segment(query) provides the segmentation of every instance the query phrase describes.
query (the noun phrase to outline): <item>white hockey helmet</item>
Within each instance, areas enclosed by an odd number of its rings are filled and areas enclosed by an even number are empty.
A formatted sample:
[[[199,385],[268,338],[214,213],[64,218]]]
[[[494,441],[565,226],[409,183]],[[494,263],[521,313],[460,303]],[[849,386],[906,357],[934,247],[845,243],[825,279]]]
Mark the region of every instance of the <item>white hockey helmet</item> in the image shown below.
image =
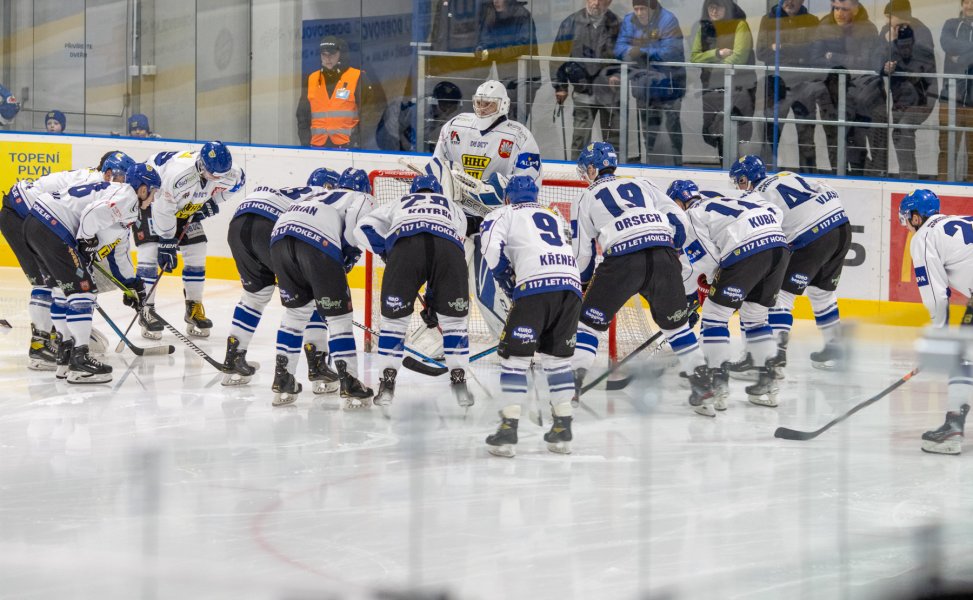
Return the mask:
[[[479,86],[473,96],[474,113],[477,118],[480,128],[484,129],[500,117],[508,114],[510,102],[505,86],[497,80],[488,80]]]

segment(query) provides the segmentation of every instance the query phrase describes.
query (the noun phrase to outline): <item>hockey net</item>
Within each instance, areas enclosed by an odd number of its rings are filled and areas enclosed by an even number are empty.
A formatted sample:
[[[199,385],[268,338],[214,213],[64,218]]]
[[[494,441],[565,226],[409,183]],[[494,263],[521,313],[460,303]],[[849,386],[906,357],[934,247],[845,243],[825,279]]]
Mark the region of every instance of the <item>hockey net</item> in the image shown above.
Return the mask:
[[[653,331],[639,297],[635,296],[626,303],[616,316],[607,332],[603,335],[599,346],[600,352],[606,352],[611,361],[616,361],[628,355],[652,335]],[[539,203],[556,208],[566,221],[570,221],[572,203],[588,185],[583,181],[564,176],[543,179],[540,189]],[[381,302],[380,293],[384,267],[381,259],[369,252],[365,259],[366,274],[365,289],[365,326],[373,330],[379,330],[381,323]],[[372,190],[379,206],[397,200],[408,193],[414,175],[411,171],[389,170],[375,170],[370,173]],[[479,345],[485,348],[496,344],[497,340],[481,316],[478,304],[471,301],[469,325],[471,352],[475,352],[472,346]],[[365,332],[365,350],[370,353],[377,344],[373,336]],[[410,332],[422,324],[418,314],[421,308],[417,303]]]

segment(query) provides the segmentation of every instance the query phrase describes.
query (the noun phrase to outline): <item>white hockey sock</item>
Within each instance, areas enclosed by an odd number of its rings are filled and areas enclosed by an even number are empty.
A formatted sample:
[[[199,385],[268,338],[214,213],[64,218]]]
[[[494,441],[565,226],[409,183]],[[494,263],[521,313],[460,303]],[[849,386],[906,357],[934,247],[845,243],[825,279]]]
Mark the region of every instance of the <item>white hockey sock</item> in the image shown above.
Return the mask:
[[[510,357],[501,359],[500,364],[501,369],[500,376],[500,384],[504,399],[509,404],[523,405],[528,391],[527,373],[530,367],[531,357]]]
[[[255,293],[244,291],[240,300],[234,310],[229,335],[238,339],[240,350],[246,350],[262,317],[262,313],[272,297],[274,286],[268,286]]]
[[[567,402],[570,407],[570,400],[574,393],[574,378],[571,366],[571,358],[565,357],[557,357],[539,353],[538,355],[546,377],[550,395],[549,400],[552,407]]]
[[[207,243],[198,243],[180,248],[183,258],[183,267],[182,276],[186,299],[202,303],[205,282],[206,266],[205,266],[207,247]]]
[[[679,361],[681,370],[690,374],[698,367],[706,364],[698,339],[687,322],[683,326],[673,329],[662,329],[663,334]]]
[[[579,322],[576,338],[576,343],[575,352],[571,362],[574,369],[590,369],[595,360],[597,354],[599,343],[599,332],[586,324]]]
[[[768,311],[768,322],[772,329],[776,338],[779,340],[781,333],[789,333],[792,328],[794,319],[792,315],[796,296],[789,292],[780,290],[775,306]]]
[[[53,326],[61,336],[63,340],[69,340],[74,338],[67,324],[67,299],[61,288],[52,288],[52,294],[51,317]]]
[[[722,364],[730,359],[730,337],[728,323],[735,309],[718,304],[710,298],[703,306],[701,317],[701,332],[703,352],[708,366],[712,368],[719,368]]]
[[[96,300],[95,294],[89,293],[79,293],[70,295],[67,299],[67,325],[71,332],[72,336],[78,345],[87,345],[90,338],[92,326],[92,317]]]
[[[318,351],[325,351],[328,346],[328,323],[320,314],[316,309],[312,314],[304,332],[304,338],[305,344],[309,343],[314,345]]]
[[[840,335],[840,318],[837,301],[837,294],[833,291],[827,291],[811,286],[806,289],[814,314],[816,323],[822,335],[825,345],[836,341]]]
[[[53,300],[52,289],[39,286],[33,286],[31,290],[30,299],[28,306],[28,312],[30,320],[33,326],[40,331],[45,333],[49,333],[52,327],[52,304]]]
[[[740,310],[740,323],[744,333],[747,350],[751,353],[754,363],[759,367],[764,365],[766,361],[776,355],[776,345],[774,338],[773,331],[768,322],[768,308],[752,302],[744,302]]]
[[[295,374],[300,357],[300,353],[303,342],[303,333],[314,307],[313,301],[303,306],[295,308],[287,308],[281,322],[277,335],[277,342],[276,347],[278,356],[284,355],[288,358],[287,370],[290,374]]]
[[[328,327],[329,335],[328,348],[333,361],[342,360],[346,363],[348,373],[354,377],[358,378],[358,360],[356,342],[353,331],[353,312],[343,315],[328,317]],[[383,318],[383,326],[385,321]]]
[[[443,344],[446,364],[450,369],[457,368],[467,369],[469,361],[468,317],[453,317],[439,315],[439,320],[443,335]]]
[[[378,364],[381,371],[387,368],[399,369],[404,350],[404,341],[409,323],[410,317],[391,319],[383,317],[381,325],[378,350],[379,358]]]
[[[948,411],[955,412],[959,411],[964,404],[972,404],[971,399],[973,399],[973,368],[968,365],[964,365],[950,376],[947,390],[947,407]]]
[[[136,272],[138,277],[144,281],[147,290],[152,290],[152,294],[147,299],[147,304],[154,304],[155,291],[153,289],[159,277],[158,262],[158,244],[154,242],[147,242],[138,247],[137,252],[137,267]]]

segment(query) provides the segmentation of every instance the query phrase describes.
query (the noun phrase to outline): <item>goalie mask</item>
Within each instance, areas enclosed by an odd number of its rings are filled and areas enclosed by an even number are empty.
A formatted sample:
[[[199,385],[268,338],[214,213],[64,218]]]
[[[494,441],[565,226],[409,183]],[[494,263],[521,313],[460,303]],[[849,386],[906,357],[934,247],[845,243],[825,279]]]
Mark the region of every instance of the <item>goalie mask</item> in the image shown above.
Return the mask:
[[[479,85],[473,97],[473,105],[476,118],[476,127],[481,131],[487,129],[499,118],[508,114],[510,103],[506,88],[499,81],[491,80]]]

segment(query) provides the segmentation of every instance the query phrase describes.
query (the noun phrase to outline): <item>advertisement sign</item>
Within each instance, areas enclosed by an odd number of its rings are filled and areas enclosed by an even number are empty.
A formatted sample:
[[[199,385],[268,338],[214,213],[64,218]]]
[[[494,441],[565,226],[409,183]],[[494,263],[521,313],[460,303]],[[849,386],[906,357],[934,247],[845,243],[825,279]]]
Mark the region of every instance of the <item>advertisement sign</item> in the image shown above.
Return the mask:
[[[5,141],[0,141],[0,189],[5,193],[17,180],[28,179],[33,180],[53,172],[72,169],[72,145],[64,143],[47,143],[24,141],[11,142]]]

